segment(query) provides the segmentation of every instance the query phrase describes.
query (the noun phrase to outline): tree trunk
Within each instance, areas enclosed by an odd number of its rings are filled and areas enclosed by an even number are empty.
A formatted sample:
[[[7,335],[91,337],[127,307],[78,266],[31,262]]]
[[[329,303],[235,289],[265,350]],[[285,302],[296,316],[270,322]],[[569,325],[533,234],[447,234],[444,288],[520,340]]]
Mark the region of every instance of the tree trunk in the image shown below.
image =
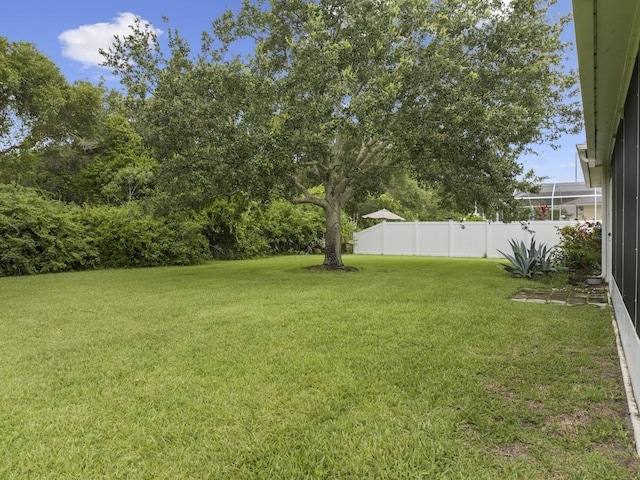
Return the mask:
[[[325,259],[323,265],[338,268],[343,267],[341,247],[341,205],[335,201],[329,201],[328,205],[325,209],[325,225],[326,229],[325,236]]]

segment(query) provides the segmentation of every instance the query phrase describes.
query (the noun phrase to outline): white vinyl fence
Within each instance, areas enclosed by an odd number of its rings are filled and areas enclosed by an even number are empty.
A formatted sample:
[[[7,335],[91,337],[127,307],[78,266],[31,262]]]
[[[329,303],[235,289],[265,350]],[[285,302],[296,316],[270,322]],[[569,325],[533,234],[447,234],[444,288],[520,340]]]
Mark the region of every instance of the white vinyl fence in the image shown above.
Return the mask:
[[[558,228],[576,223],[569,221],[538,221],[525,223],[479,222],[460,223],[452,221],[446,222],[383,222],[354,234],[354,254],[361,254],[431,256],[456,257],[478,257],[501,258],[500,250],[511,254],[510,239],[523,240],[528,247],[532,236],[539,243],[544,243],[551,247],[556,246],[560,240]]]

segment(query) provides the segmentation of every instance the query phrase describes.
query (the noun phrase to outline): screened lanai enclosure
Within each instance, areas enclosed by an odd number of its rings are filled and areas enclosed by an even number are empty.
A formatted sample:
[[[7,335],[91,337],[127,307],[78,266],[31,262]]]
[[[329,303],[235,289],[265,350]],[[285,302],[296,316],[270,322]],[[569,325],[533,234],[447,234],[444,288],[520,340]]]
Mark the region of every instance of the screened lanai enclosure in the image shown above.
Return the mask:
[[[521,203],[522,208],[529,212],[529,220],[571,220],[602,221],[602,194],[600,188],[588,188],[584,182],[565,182],[563,183],[544,183],[538,193],[518,192],[514,195]]]

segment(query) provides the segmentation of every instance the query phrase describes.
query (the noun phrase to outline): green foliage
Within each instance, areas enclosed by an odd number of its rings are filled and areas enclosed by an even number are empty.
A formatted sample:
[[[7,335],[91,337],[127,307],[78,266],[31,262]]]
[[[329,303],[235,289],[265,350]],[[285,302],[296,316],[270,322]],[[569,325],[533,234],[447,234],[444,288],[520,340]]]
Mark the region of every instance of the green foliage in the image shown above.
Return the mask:
[[[55,65],[31,44],[10,41],[0,36],[0,162],[0,183],[14,183],[47,191],[54,198],[69,202],[122,204],[148,196],[155,183],[157,163],[143,146],[141,137],[132,130],[128,114],[108,106],[116,101],[117,96],[104,88],[84,81],[68,84]]]
[[[264,204],[233,199],[219,199],[198,215],[177,211],[164,215],[154,215],[139,202],[131,202],[122,206],[78,206],[44,198],[33,189],[17,186],[0,186],[0,276],[31,274],[95,268],[124,268],[197,263],[207,258],[230,259],[248,258],[267,255],[316,252],[323,247],[324,216],[320,208],[307,205],[294,205],[281,198]],[[352,225],[343,213],[342,226],[342,249],[348,249],[353,233]]]
[[[54,63],[36,49],[33,44],[22,42],[9,42],[7,38],[0,36],[0,109],[0,154],[6,153],[27,143],[33,145],[59,129],[59,109],[65,102],[65,94],[68,87],[66,80]]]
[[[108,203],[124,205],[134,201],[149,197],[153,192],[153,188],[155,184],[155,172],[157,165],[152,159],[139,159],[136,163],[124,166],[116,171],[113,175],[110,181],[101,188],[101,193],[103,197]]]
[[[247,70],[234,63],[230,65],[220,64],[209,56],[212,52],[205,52],[196,60],[190,54],[190,49],[174,30],[168,30],[170,59],[163,58],[156,36],[138,24],[124,41],[116,39],[114,52],[106,55],[109,65],[122,70],[122,79],[128,89],[124,102],[135,121],[136,128],[160,165],[158,180],[162,189],[188,207],[203,208],[221,196],[234,196],[240,191],[253,197],[265,197],[275,175],[272,171],[278,161],[277,157],[266,158],[260,154],[271,137],[257,134],[255,117],[260,115],[261,104],[258,100],[262,94],[260,84],[249,77]],[[128,55],[136,60],[122,63],[120,59]]]
[[[444,221],[450,218],[463,218],[463,214],[444,207],[442,199],[444,195],[432,187],[421,185],[404,170],[393,174],[389,183],[383,194],[369,196],[366,200],[359,202],[353,201],[348,204],[346,209],[353,217],[358,219],[358,228],[366,228],[375,224],[377,220],[362,218],[362,215],[385,208],[399,215],[409,221],[417,220],[426,221]],[[470,221],[469,216],[465,220]]]
[[[269,254],[268,242],[260,233],[251,219],[251,208],[244,199],[232,198],[218,198],[211,205],[203,210],[199,216],[203,233],[208,242],[210,251],[213,257],[219,259],[232,259],[247,258]]]
[[[155,185],[158,162],[152,158],[149,150],[144,147],[141,136],[135,132],[127,118],[120,114],[113,114],[106,117],[99,132],[92,150],[92,159],[81,174],[82,189],[86,192],[87,199],[93,203],[104,203],[114,205],[123,205],[133,201],[149,197]]]
[[[269,255],[319,252],[324,246],[325,217],[321,208],[311,205],[295,205],[283,199],[276,198],[266,203],[241,201],[237,199],[218,199],[210,206],[203,210],[199,217],[213,257],[221,259],[235,259]],[[342,249],[347,251],[355,228],[343,212],[341,226]]]
[[[270,202],[264,212],[260,229],[268,240],[270,248],[272,253],[307,253],[318,252],[325,247],[325,214],[318,206],[306,204],[298,205],[293,204],[283,199],[277,199]],[[343,251],[348,250],[348,245],[353,235],[353,225],[343,211],[341,221],[341,247]]]
[[[555,256],[557,262],[569,271],[585,275],[601,274],[602,250],[602,225],[597,222],[577,222],[575,226],[568,226],[560,228],[559,233],[561,240],[557,248]]]
[[[512,255],[499,251],[506,259],[510,261],[511,265],[503,264],[501,265],[508,273],[515,277],[523,277],[531,279],[535,276],[548,275],[558,272],[553,263],[553,249],[549,249],[547,245],[542,243],[538,246],[533,237],[528,248],[522,240],[520,243],[513,239],[509,240],[514,255]]]
[[[0,276],[32,274],[99,268],[134,267],[197,263],[208,257],[209,253],[201,224],[193,220],[175,215],[167,217],[155,217],[143,211],[139,205],[131,204],[125,207],[80,207],[41,197],[35,190],[13,185],[0,185]]]
[[[201,232],[201,225],[193,220],[177,218],[154,217],[146,212],[136,203],[121,207],[90,207],[85,210],[83,220],[89,230],[93,233],[95,246],[99,252],[99,266],[109,268],[134,267],[144,267],[179,264],[183,265],[196,263],[205,259],[208,253],[206,241]]]
[[[463,217],[463,221],[468,222],[484,222],[487,220],[481,215],[476,213],[464,216]]]
[[[322,249],[324,245],[324,214],[320,208],[309,205],[294,205],[282,199],[277,199],[269,202],[262,218],[261,229],[268,240],[271,251],[275,253],[297,253],[301,252],[310,253]]]
[[[178,195],[213,198],[239,190],[253,193],[273,187],[296,203],[308,203],[323,207],[326,217],[325,264],[340,266],[340,212],[350,200],[380,193],[398,165],[409,166],[410,171],[443,195],[449,209],[467,212],[481,209],[487,215],[516,206],[512,193],[533,181],[533,174],[524,174],[516,158],[532,144],[556,140],[561,133],[575,130],[581,110],[573,95],[577,76],[565,72],[562,61],[565,45],[559,38],[569,18],[549,22],[550,3],[542,0],[521,0],[497,9],[499,3],[482,0],[447,1],[393,0],[372,3],[359,0],[329,1],[247,0],[237,12],[228,12],[213,23],[213,32],[204,34],[201,54],[193,56],[188,44],[171,30],[168,49],[163,49],[154,34],[138,25],[106,54],[106,63],[121,79],[144,135],[162,164],[161,175],[166,188]],[[255,49],[250,55],[235,56],[228,50],[248,38]],[[323,185],[323,196],[312,195],[310,187]],[[191,188],[179,186],[184,178]]]
[[[22,42],[11,42],[0,36],[0,181],[4,183],[15,183],[47,190],[56,198],[69,201],[83,200],[76,181],[78,172],[87,164],[89,147],[97,133],[103,111],[102,98],[105,89],[87,82],[76,82],[70,85],[54,64],[31,44]]]
[[[93,268],[98,264],[98,252],[91,236],[85,229],[80,219],[82,210],[78,207],[70,206],[60,202],[43,198],[33,190],[13,185],[0,185],[0,276],[44,273]]]

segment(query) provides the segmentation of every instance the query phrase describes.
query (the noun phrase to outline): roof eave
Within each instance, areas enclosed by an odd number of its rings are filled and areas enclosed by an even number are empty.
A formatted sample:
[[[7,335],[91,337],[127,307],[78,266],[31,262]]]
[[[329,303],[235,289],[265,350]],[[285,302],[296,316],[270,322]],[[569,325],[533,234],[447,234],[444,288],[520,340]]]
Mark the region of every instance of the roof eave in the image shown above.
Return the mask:
[[[617,0],[613,9],[609,0],[573,0],[574,20],[587,144],[584,155],[586,160],[582,164],[586,184],[593,185],[602,181],[602,169],[610,163],[617,129],[623,113],[625,99],[636,58],[640,41],[640,3],[636,0]]]

